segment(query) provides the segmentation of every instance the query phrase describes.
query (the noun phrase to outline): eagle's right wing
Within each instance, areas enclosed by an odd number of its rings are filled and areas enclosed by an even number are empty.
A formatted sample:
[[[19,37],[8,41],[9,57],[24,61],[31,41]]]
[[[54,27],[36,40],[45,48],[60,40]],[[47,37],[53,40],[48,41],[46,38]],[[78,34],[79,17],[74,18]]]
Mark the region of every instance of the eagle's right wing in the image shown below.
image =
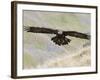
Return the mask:
[[[58,32],[58,30],[49,29],[47,28],[37,27],[27,26],[29,27],[25,26],[24,27],[24,31],[35,33],[42,33],[53,34],[57,34]]]

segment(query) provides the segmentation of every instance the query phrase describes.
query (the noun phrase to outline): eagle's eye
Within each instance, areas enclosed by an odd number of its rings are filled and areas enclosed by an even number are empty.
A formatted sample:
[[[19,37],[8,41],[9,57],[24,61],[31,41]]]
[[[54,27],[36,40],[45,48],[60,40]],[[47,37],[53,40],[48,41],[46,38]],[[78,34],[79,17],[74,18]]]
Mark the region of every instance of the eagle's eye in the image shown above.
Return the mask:
[[[54,43],[60,45],[64,45],[68,44],[71,40],[67,38],[62,34],[57,34],[56,36],[51,39]]]

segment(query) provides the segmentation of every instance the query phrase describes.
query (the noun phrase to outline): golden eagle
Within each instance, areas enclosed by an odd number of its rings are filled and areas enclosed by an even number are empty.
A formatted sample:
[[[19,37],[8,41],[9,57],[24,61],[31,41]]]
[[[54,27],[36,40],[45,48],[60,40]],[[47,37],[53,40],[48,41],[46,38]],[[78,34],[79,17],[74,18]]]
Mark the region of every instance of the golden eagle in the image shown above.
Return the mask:
[[[39,27],[35,27],[31,26],[27,27],[24,26],[24,30],[28,32],[37,33],[51,34],[55,34],[57,35],[50,39],[54,42],[54,43],[60,45],[58,46],[63,45],[65,45],[69,43],[70,43],[71,40],[65,36],[70,36],[79,38],[84,39],[90,40],[88,39],[90,39],[90,35],[84,34],[86,33],[82,33],[75,31],[64,31],[51,29],[47,28]]]

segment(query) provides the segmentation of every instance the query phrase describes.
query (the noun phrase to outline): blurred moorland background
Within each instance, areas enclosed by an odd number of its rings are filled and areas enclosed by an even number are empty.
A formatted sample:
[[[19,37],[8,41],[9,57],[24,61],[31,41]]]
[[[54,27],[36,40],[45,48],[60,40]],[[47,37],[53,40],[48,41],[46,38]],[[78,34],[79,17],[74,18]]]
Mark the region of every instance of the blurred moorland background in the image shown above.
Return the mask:
[[[65,67],[71,67],[86,66],[90,66],[91,64],[91,53],[90,44],[90,40],[82,39],[68,36],[69,39],[71,39],[71,41],[68,45],[64,45],[60,46],[56,45],[55,43],[51,41],[51,38],[55,36],[56,35],[50,34],[32,33],[31,33],[24,31],[24,37],[23,42],[24,46],[23,61],[23,67],[24,69],[41,68],[48,68]],[[90,34],[91,26],[91,15],[88,13],[82,13],[60,12],[56,12],[38,11],[30,11],[24,10],[23,13],[23,25],[29,27],[29,26],[42,27],[46,28],[62,30],[67,31],[75,31],[83,33]]]

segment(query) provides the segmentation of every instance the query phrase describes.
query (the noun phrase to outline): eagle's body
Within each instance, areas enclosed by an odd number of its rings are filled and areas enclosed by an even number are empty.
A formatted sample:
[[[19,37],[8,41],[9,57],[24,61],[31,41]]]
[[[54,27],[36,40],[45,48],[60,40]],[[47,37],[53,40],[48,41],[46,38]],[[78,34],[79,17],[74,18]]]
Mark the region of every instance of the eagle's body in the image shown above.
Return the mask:
[[[51,29],[45,28],[40,27],[42,28],[38,27],[33,27],[29,26],[31,27],[24,27],[25,31],[34,33],[38,33],[51,34],[56,34],[56,36],[51,39],[53,42],[59,45],[64,45],[68,44],[71,40],[66,37],[66,36],[70,36],[84,39],[88,39],[89,40],[90,39],[90,35],[89,35],[82,33],[74,31],[63,31]]]

